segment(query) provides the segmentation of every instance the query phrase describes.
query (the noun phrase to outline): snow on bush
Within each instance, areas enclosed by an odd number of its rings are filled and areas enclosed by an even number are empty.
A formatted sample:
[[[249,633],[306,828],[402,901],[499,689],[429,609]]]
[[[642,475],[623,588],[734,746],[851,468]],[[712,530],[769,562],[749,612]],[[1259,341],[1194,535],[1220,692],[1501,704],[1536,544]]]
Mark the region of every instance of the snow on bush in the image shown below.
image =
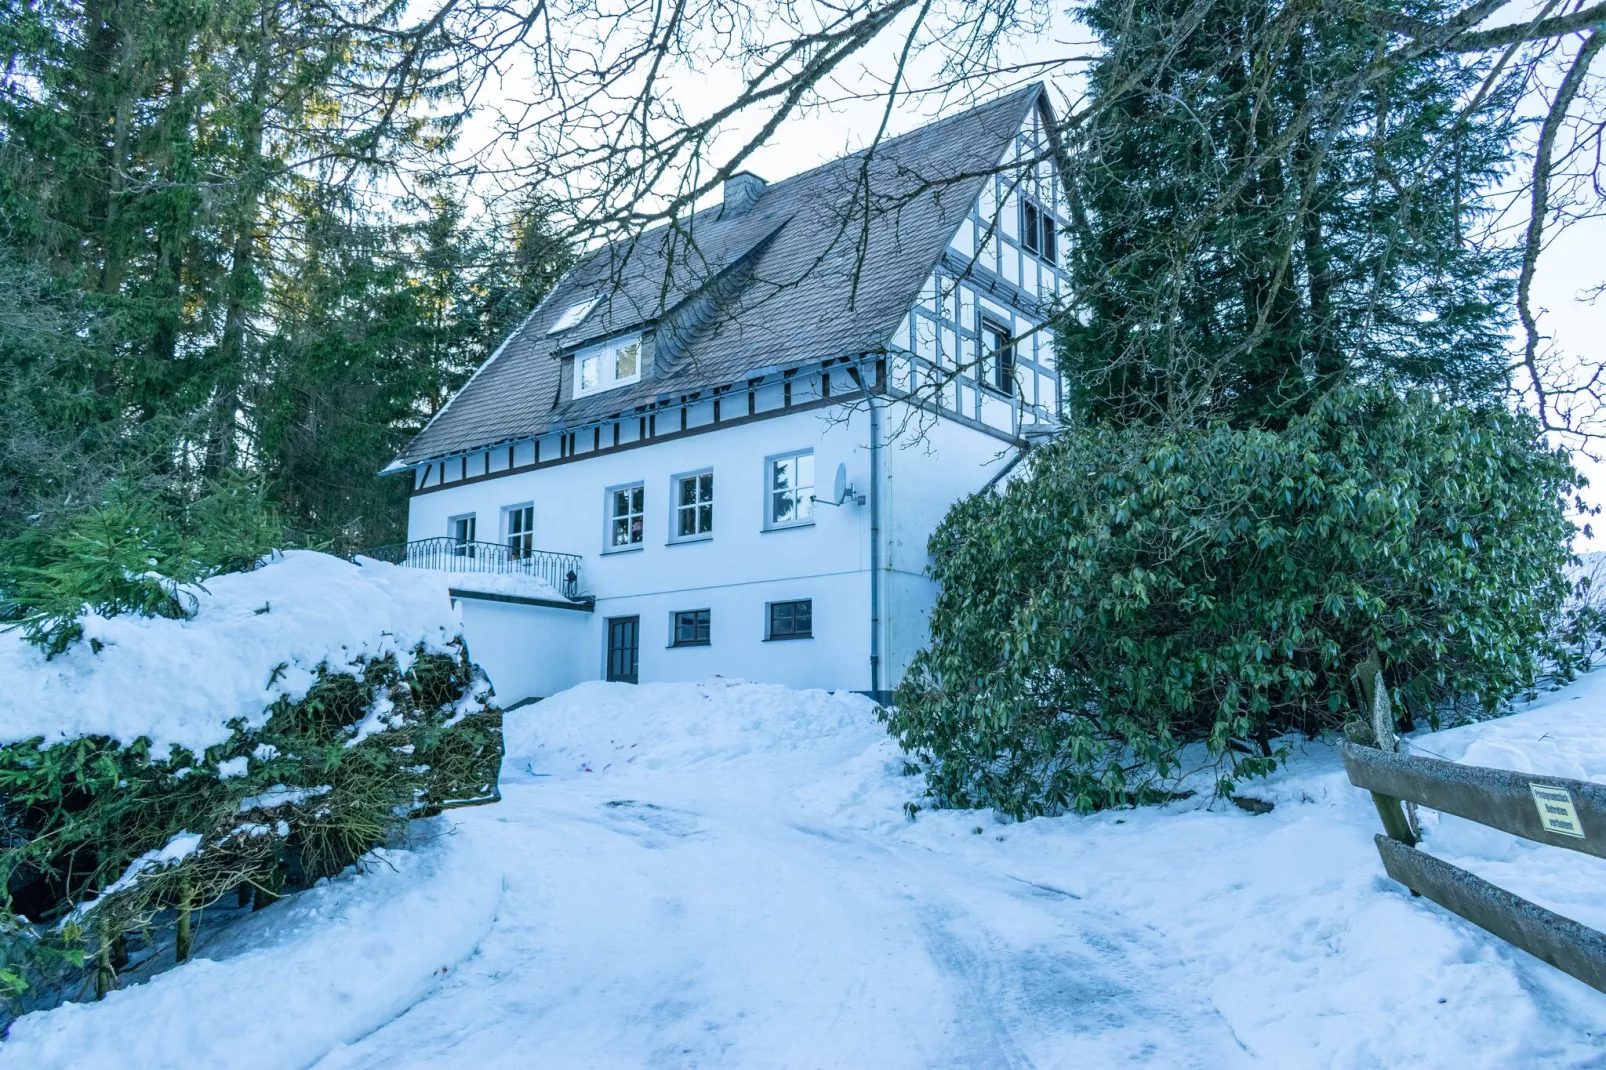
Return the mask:
[[[0,881],[7,909],[0,913],[0,996],[30,1007],[88,985],[103,993],[126,965],[164,950],[169,927],[176,958],[187,956],[194,913],[231,893],[260,905],[342,871],[394,835],[409,818],[453,801],[494,795],[500,754],[500,712],[486,704],[490,688],[470,661],[443,582],[428,573],[373,562],[360,566],[314,552],[278,554],[257,570],[210,578],[189,619],[86,614],[81,620],[85,640],[50,658],[16,632],[0,634],[0,822]]]
[[[233,720],[259,725],[275,699],[303,699],[323,667],[332,672],[350,672],[364,663],[395,655],[404,669],[414,650],[450,655],[462,631],[440,578],[429,573],[370,562],[361,567],[325,554],[287,550],[258,570],[216,576],[206,581],[193,618],[186,620],[123,614],[107,618],[91,613],[81,618],[85,641],[52,658],[15,631],[0,636],[0,745],[37,737],[48,743],[85,736],[103,736],[126,745],[143,736],[157,758],[176,745],[198,753],[229,738]]]

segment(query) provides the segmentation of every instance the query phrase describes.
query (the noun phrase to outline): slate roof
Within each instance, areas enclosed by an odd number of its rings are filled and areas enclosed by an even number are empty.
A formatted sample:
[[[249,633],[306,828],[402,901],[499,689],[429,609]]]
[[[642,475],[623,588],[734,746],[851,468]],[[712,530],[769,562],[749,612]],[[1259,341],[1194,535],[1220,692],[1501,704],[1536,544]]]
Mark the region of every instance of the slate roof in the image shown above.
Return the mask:
[[[719,205],[588,254],[563,277],[537,309],[408,446],[392,467],[585,424],[656,402],[780,369],[878,350],[896,329],[1043,89],[1036,84],[880,144],[869,158],[861,151],[768,186],[746,211],[724,219]],[[658,327],[657,359],[637,383],[558,403],[566,355],[595,341],[647,326]],[[594,297],[601,300],[577,327],[552,336],[547,331],[572,304]]]

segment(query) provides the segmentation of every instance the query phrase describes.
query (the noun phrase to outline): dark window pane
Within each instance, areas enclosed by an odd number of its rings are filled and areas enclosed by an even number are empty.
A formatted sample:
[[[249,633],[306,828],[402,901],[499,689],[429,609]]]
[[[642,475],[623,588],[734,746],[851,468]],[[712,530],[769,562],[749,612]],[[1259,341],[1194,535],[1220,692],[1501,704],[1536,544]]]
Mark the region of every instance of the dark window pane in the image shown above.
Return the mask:
[[[772,603],[770,607],[770,622],[769,638],[774,639],[809,637],[812,633],[811,621],[812,613],[812,604],[810,600]]]
[[[699,477],[699,494],[701,502],[711,502],[713,493],[713,475],[710,473]]]
[[[1045,213],[1042,219],[1043,236],[1042,247],[1042,257],[1049,262],[1057,262],[1057,244],[1056,225],[1052,216]]]
[[[712,505],[701,505],[698,511],[698,525],[700,532],[705,533],[711,532],[712,528]]]

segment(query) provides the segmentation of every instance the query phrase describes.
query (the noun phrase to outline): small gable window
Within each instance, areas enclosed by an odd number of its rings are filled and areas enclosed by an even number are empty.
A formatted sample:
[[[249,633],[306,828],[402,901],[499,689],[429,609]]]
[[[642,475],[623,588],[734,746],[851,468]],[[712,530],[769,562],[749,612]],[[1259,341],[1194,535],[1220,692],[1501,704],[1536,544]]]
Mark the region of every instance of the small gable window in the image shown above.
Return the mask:
[[[594,297],[589,299],[571,304],[558,318],[547,331],[548,335],[559,333],[577,326],[595,306],[599,299]]]
[[[639,381],[641,372],[641,342],[639,336],[633,336],[577,353],[575,360],[575,396],[582,396],[630,384]]]
[[[1020,200],[1022,245],[1029,252],[1050,263],[1057,263],[1057,237],[1055,217],[1050,211],[1028,197],[1022,196]]]
[[[982,328],[983,354],[980,378],[984,386],[1001,393],[1014,395],[1016,386],[1015,363],[1015,345],[1009,329],[989,320],[984,320]]]

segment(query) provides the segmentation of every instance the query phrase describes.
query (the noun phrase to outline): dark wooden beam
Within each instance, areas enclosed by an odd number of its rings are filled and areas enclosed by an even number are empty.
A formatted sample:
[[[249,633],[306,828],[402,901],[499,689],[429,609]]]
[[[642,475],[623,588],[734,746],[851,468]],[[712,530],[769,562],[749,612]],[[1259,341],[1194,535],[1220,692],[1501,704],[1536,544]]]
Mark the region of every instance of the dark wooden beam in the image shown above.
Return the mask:
[[[1598,990],[1606,992],[1606,935],[1522,898],[1438,858],[1379,834],[1374,838],[1388,876],[1448,910]]]
[[[1407,754],[1389,753],[1343,741],[1339,747],[1349,779],[1356,786],[1384,796],[1406,800],[1505,831],[1530,840],[1606,858],[1606,785],[1467,765]],[[1547,806],[1550,823],[1548,827],[1540,809]],[[1557,831],[1571,825],[1576,834]]]

